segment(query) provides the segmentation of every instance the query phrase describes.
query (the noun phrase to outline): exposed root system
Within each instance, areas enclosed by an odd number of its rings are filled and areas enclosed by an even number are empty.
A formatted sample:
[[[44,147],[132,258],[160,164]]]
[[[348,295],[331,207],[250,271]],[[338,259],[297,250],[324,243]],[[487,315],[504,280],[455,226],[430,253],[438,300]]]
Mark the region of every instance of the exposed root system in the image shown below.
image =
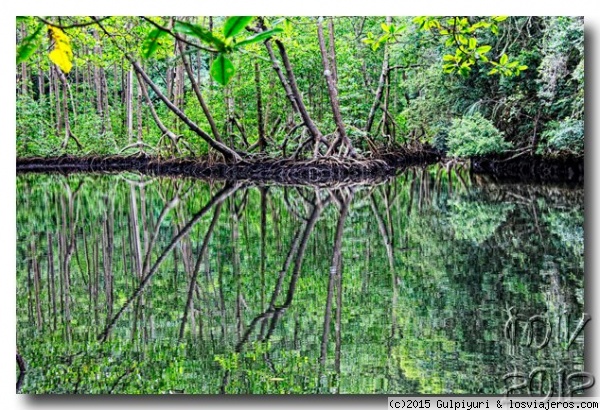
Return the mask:
[[[437,153],[428,151],[417,154],[383,154],[376,158],[364,159],[333,157],[325,157],[303,161],[288,159],[257,158],[232,164],[190,159],[162,159],[141,154],[133,156],[111,156],[32,158],[17,159],[17,173],[48,172],[64,173],[94,172],[112,173],[126,171],[137,171],[145,174],[158,175],[186,176],[209,180],[229,180],[298,185],[334,186],[341,184],[365,184],[381,182],[397,174],[409,165],[426,165],[439,161],[443,158]],[[512,179],[524,181],[583,183],[583,159],[544,160],[530,157],[507,161],[501,158],[478,158],[472,160],[472,172],[491,175],[498,180],[508,180]]]
[[[289,184],[331,185],[333,184],[366,181],[376,179],[386,179],[396,174],[398,169],[410,164],[419,163],[425,164],[434,162],[439,158],[435,157],[369,159],[360,161],[330,157],[307,161],[258,159],[231,164],[185,159],[160,159],[142,154],[134,156],[26,158],[17,159],[17,172],[56,172],[61,173],[138,171],[142,173],[156,175],[174,175],[189,176],[202,179],[221,180],[248,180]]]

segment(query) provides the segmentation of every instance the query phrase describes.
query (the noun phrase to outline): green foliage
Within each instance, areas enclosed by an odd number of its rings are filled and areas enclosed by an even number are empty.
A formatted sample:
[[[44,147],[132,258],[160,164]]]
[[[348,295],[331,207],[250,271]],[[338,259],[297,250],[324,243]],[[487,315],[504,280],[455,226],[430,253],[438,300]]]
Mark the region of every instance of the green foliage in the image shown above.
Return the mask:
[[[45,156],[52,155],[60,144],[60,138],[56,136],[52,126],[47,116],[47,106],[34,100],[29,96],[18,96],[16,103],[16,109],[17,113],[16,124],[16,146],[17,156]]]
[[[491,122],[478,113],[471,116],[466,116],[460,119],[453,119],[451,128],[448,133],[447,145],[449,154],[456,157],[465,157],[490,154],[495,153],[500,153],[510,148],[511,144],[503,139],[503,135]]]
[[[40,22],[31,34],[23,39],[21,43],[17,49],[17,53],[16,64],[20,63],[26,60],[37,50],[41,43],[43,30],[46,26]]]
[[[546,144],[547,149],[551,152],[556,153],[566,153],[578,155],[583,155],[584,151],[584,121],[569,118],[562,121],[554,121],[549,123],[545,131],[543,132],[542,137]]]
[[[157,28],[151,31],[146,38],[142,44],[141,54],[145,58],[149,58],[155,54],[158,48],[162,45],[161,40],[167,37],[168,35],[166,31],[161,30]]]
[[[394,43],[399,41],[401,33],[406,29],[406,25],[400,25],[381,23],[381,28],[383,31],[385,33],[378,38],[374,37],[373,33],[369,32],[367,33],[367,37],[362,40],[362,42],[370,46],[373,51],[375,51],[382,45],[388,42]]]
[[[235,69],[231,61],[227,56],[223,54],[219,54],[212,64],[210,71],[211,77],[220,84],[224,86],[228,84],[235,72]]]
[[[526,65],[520,64],[518,60],[510,61],[507,55],[503,54],[497,62],[490,59],[487,54],[493,49],[491,45],[479,45],[478,35],[481,31],[489,29],[492,34],[498,35],[499,30],[496,23],[506,20],[507,16],[493,16],[489,18],[481,18],[474,22],[465,17],[436,18],[432,17],[420,16],[413,19],[418,24],[421,30],[430,31],[434,30],[444,39],[446,47],[456,46],[454,54],[445,54],[443,58],[444,62],[443,69],[445,73],[457,73],[465,77],[469,75],[473,66],[479,62],[492,64],[494,68],[489,71],[490,75],[499,73],[505,76],[519,75],[523,71],[527,69]]]
[[[173,31],[176,33],[189,35],[193,37],[197,38],[206,43],[216,48],[218,51],[223,52],[225,51],[225,42],[221,39],[200,25],[196,24],[193,24],[181,21],[175,21]]]
[[[253,17],[243,16],[231,16],[233,17],[228,17],[224,24],[223,29],[223,34],[226,39],[232,38],[238,34],[252,21]]]
[[[467,240],[479,245],[491,237],[506,219],[509,214],[515,207],[510,204],[487,204],[476,201],[468,201],[461,199],[462,200],[449,201],[450,209],[449,221],[453,229],[455,238],[459,240]]]
[[[583,19],[579,17],[403,17],[382,21],[381,17],[333,18],[340,110],[354,147],[365,154],[373,150],[363,131],[373,103],[373,91],[379,83],[384,54],[380,47],[387,43],[388,73],[380,107],[388,112],[377,109],[370,137],[376,149],[427,143],[446,151],[449,125],[454,120],[480,111],[515,149],[524,149],[536,142],[535,152],[544,155],[583,155],[584,79]],[[226,144],[242,151],[255,143],[259,132],[254,65],[258,63],[261,74],[262,109],[268,140],[267,155],[283,156],[282,143],[286,139],[285,156],[291,155],[302,143],[302,127],[285,139],[299,118],[292,115],[290,104],[263,44],[275,35],[286,49],[308,112],[318,128],[327,136],[334,128],[313,17],[263,17],[265,31],[248,16],[213,17],[210,31],[207,17],[187,18],[156,17],[154,21],[199,47],[187,46],[187,56],[203,96]],[[182,68],[170,34],[138,17],[112,17],[101,20],[104,28],[115,37],[111,40],[95,23],[54,33],[52,39],[64,38],[54,56],[65,70],[74,67],[66,77],[70,126],[85,146],[79,153],[70,143],[67,154],[117,153],[129,143],[123,83],[131,68],[122,53],[126,51],[136,58],[147,58],[144,69],[165,95],[172,97],[178,83],[166,75]],[[48,50],[54,51],[45,32],[46,24],[33,17],[17,18],[17,86],[19,97],[26,87],[29,99],[17,113],[18,155],[60,154],[64,133],[56,113],[62,109],[62,90],[59,83],[60,101],[56,102],[56,88],[50,87]],[[199,156],[209,150],[206,143],[177,119],[149,90],[158,115],[168,128],[184,138]],[[211,128],[186,78],[184,95],[175,103],[204,130]],[[152,144],[158,141],[161,135],[142,99],[142,141]],[[93,23],[87,17],[62,17],[64,26]],[[463,155],[506,147],[471,146]],[[98,108],[99,88],[107,88],[99,97],[107,99],[108,107]],[[95,78],[100,72],[106,87],[96,85]],[[137,114],[133,114],[133,127],[137,128]],[[233,114],[239,124],[230,123]],[[228,85],[225,99],[223,85]]]
[[[235,68],[228,55],[234,51],[258,42],[265,41],[284,30],[280,28],[274,28],[246,38],[242,40],[237,39],[238,36],[253,19],[253,17],[239,16],[232,16],[225,20],[222,31],[222,37],[215,35],[201,26],[192,24],[186,22],[176,21],[173,29],[175,33],[187,34],[200,40],[215,48],[218,53],[216,58],[213,63],[210,70],[211,77],[218,83],[224,86],[229,83],[235,72]]]

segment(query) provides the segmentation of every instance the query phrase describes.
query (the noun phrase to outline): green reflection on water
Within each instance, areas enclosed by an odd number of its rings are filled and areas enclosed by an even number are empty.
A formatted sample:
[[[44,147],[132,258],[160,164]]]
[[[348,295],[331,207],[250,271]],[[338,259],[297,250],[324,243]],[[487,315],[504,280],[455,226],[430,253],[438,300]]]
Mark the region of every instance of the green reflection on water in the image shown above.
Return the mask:
[[[435,166],[424,169],[410,169],[384,184],[333,188],[265,186],[131,175],[20,175],[17,179],[17,346],[28,367],[21,391],[27,393],[370,393],[393,394],[438,393],[501,394],[508,385],[502,376],[514,371],[527,373],[544,366],[557,389],[557,370],[583,371],[583,335],[567,346],[583,310],[583,189],[516,184],[498,185],[456,169],[449,175],[445,168]],[[505,331],[510,309],[524,319],[516,324],[513,341]],[[547,326],[534,325],[529,347],[525,319],[540,314]],[[538,349],[548,327],[552,328],[547,346]]]

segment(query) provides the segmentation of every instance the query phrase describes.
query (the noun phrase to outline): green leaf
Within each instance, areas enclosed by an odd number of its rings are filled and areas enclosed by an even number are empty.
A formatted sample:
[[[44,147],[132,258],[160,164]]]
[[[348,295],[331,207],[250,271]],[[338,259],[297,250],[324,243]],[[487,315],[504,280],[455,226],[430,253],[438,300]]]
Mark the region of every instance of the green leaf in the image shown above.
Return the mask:
[[[518,70],[523,71],[523,70],[527,70],[528,68],[528,66],[526,65],[520,65],[518,68]]]
[[[226,38],[233,37],[245,28],[249,24],[253,17],[243,16],[233,16],[228,18],[225,22],[223,29],[223,33]]]
[[[189,35],[199,39],[206,43],[208,43],[216,48],[220,51],[224,50],[225,46],[224,42],[220,39],[214,36],[210,31],[199,25],[196,25],[185,22],[180,21],[176,21],[172,30],[177,33]]]
[[[228,57],[221,53],[220,53],[214,61],[211,67],[210,72],[211,77],[218,83],[224,86],[228,84],[235,73],[235,69],[231,61]]]
[[[453,73],[455,71],[456,67],[455,65],[451,64],[444,64],[443,67],[443,71],[446,73]]]
[[[470,38],[469,39],[469,48],[471,49],[475,49],[477,42],[476,38],[472,37]]]
[[[508,61],[508,56],[505,54],[503,54],[500,59],[500,61],[499,61],[501,65],[505,65]]]
[[[498,73],[498,69],[496,68],[494,68],[487,73],[490,75],[496,74]]]
[[[443,61],[455,61],[455,56],[450,54],[448,54],[443,56]]]
[[[151,57],[157,50],[160,45],[160,39],[164,37],[168,32],[156,28],[149,33],[146,38],[142,44],[141,49],[142,56],[147,59]]]
[[[19,63],[24,61],[32,55],[36,51],[39,46],[41,42],[40,34],[41,34],[45,24],[39,24],[35,31],[30,35],[24,38],[17,50],[16,62]]]
[[[389,33],[390,31],[390,26],[389,26],[385,23],[381,23],[381,27],[384,32]]]
[[[479,47],[476,49],[476,52],[480,54],[484,54],[490,51],[492,47],[488,45],[484,45]]]
[[[490,26],[492,27],[490,28],[491,32],[495,35],[498,35],[499,31],[497,26],[495,24]]]
[[[277,34],[283,32],[283,29],[278,27],[279,28],[274,28],[257,34],[253,36],[247,38],[243,40],[236,44],[236,48],[243,46],[267,40]]]
[[[492,19],[497,22],[500,22],[505,20],[509,17],[507,16],[492,16]]]

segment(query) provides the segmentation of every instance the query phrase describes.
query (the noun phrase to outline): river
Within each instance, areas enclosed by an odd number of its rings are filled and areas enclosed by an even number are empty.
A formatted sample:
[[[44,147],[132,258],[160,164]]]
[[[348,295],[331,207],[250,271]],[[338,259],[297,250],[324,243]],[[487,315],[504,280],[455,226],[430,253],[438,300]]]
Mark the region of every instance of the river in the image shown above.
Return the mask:
[[[435,165],[410,168],[376,185],[355,183],[324,186],[257,184],[145,175],[131,172],[108,174],[19,174],[17,178],[17,349],[27,368],[18,390],[24,393],[215,393],[267,394],[276,393],[431,394],[499,394],[531,376],[530,390],[569,389],[566,376],[584,369],[584,338],[576,329],[584,311],[584,195],[583,186],[503,183],[462,170]]]

